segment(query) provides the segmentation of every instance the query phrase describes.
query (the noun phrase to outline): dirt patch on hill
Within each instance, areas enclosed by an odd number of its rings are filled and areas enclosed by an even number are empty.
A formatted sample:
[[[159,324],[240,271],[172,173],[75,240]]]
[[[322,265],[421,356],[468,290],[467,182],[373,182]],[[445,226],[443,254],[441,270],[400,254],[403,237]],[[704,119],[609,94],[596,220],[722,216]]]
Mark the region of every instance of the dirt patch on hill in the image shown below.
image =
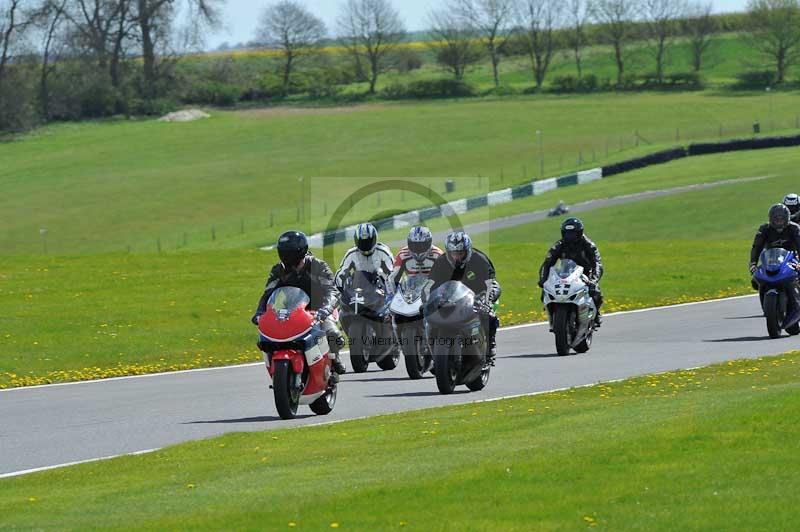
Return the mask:
[[[326,107],[291,107],[287,106],[266,108],[252,109],[234,111],[234,113],[244,116],[259,118],[265,118],[295,116],[320,115],[333,115],[372,111],[386,108],[388,106],[381,104],[367,104],[361,105]]]

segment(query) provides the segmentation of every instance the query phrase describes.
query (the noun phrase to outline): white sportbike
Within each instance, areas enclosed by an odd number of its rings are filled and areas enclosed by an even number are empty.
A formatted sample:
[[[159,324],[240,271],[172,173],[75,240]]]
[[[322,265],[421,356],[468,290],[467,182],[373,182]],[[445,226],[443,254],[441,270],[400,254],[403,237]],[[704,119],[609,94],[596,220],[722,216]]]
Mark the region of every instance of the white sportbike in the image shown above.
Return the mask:
[[[549,276],[543,287],[543,301],[548,313],[551,330],[554,334],[558,355],[567,356],[572,348],[579,353],[585,353],[590,349],[595,328],[597,309],[593,300],[589,293],[588,279],[584,275],[584,269],[573,261],[568,259],[562,259],[550,269]]]

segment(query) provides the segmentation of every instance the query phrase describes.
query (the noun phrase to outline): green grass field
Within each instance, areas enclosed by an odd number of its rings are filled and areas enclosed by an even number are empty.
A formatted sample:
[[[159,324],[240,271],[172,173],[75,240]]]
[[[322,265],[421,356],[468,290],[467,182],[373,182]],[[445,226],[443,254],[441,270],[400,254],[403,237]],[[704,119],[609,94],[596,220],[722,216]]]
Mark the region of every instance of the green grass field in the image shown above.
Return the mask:
[[[231,249],[155,254],[109,254],[66,257],[0,256],[0,306],[7,310],[0,319],[0,387],[227,364],[260,359],[254,345],[254,331],[248,319],[256,303],[274,253]],[[559,192],[569,202],[590,197],[606,197],[643,190],[736,177],[738,171],[747,176],[772,174],[767,180],[732,185],[590,212],[582,215],[589,235],[599,243],[607,269],[603,284],[608,311],[621,310],[750,293],[746,268],[752,235],[765,216],[767,207],[795,188],[800,152],[796,149],[780,149],[686,159]],[[504,325],[542,319],[535,274],[548,246],[557,238],[559,220],[550,220],[476,236],[476,244],[490,252],[505,290],[500,312]],[[526,199],[503,207],[520,213],[552,203],[553,195]],[[467,219],[474,221],[511,212],[485,209],[471,213]]]
[[[542,395],[418,411],[323,426],[227,436],[188,443],[141,456],[84,465],[0,481],[0,513],[4,529],[72,529],[103,528],[147,530],[175,529],[422,530],[569,530],[589,528],[667,530],[790,530],[796,528],[796,443],[800,435],[800,354],[735,362]]]
[[[674,145],[676,138],[718,138],[721,123],[723,137],[748,135],[752,121],[760,117],[767,131],[794,129],[797,111],[795,94],[728,96],[705,93],[662,94],[525,97],[489,100],[397,104],[339,109],[215,112],[211,120],[185,124],[166,124],[153,121],[64,124],[46,127],[18,141],[0,144],[0,206],[4,226],[0,236],[0,254],[47,253],[61,255],[118,251],[153,252],[160,241],[163,249],[243,247],[269,243],[287,225],[298,225],[298,204],[306,198],[299,225],[308,230],[321,230],[327,216],[349,193],[370,179],[385,177],[413,178],[442,192],[445,176],[483,176],[482,180],[466,179],[449,200],[523,181],[539,173],[539,153],[535,132],[541,130],[546,176],[575,170],[580,152],[585,168]],[[346,221],[353,222],[395,209],[427,205],[427,199],[385,194],[380,207],[371,200],[357,207]],[[638,130],[643,140],[636,148],[633,133]],[[345,176],[339,179],[322,179],[317,176]]]

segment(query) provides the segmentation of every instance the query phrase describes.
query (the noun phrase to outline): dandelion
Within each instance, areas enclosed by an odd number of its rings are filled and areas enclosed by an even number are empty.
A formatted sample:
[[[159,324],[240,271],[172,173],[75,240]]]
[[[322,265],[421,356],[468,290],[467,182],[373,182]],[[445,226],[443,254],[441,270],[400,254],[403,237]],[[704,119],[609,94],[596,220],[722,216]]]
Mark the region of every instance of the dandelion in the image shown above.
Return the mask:
[[[339,528],[339,523],[337,522],[333,522],[330,524],[330,528],[335,528],[333,529]]]
[[[292,521],[291,520],[288,524],[288,527],[293,528],[297,526],[296,522]]]
[[[193,489],[195,488],[195,484],[190,483],[186,485],[187,489]]]

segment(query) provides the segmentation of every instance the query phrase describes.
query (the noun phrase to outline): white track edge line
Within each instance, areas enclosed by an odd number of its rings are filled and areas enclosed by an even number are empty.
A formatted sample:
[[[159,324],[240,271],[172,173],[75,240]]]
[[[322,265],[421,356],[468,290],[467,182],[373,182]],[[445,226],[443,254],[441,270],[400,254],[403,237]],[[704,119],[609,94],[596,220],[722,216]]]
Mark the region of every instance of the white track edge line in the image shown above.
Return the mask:
[[[82,381],[77,381],[11,388],[0,390],[0,394],[10,392],[16,392],[34,390],[45,388],[102,383],[125,380],[168,376],[201,372],[228,370],[262,365],[263,361],[250,363],[206,368],[199,368],[187,370],[115,377]],[[606,317],[673,309],[678,308],[754,297],[758,294],[749,294],[724,298],[652,307],[605,314]],[[536,322],[505,327],[501,327],[498,331],[502,332],[534,327],[544,325],[549,322]],[[347,354],[349,351],[344,351],[340,354]]]
[[[315,427],[334,425],[352,421],[356,421],[374,418],[378,418],[425,410],[495,402],[524,397],[531,397],[576,389],[589,388],[603,384],[611,384],[647,375],[660,375],[676,371],[691,371],[701,369],[708,366],[693,366],[695,367],[672,369],[659,372],[635,375],[627,377],[572,386],[497,397],[443,405],[430,406],[376,414],[308,424],[286,428],[290,430],[300,430]],[[1,474],[0,479],[17,477],[40,472],[114,459],[124,457],[146,455],[165,449],[166,447],[156,448],[104,457],[71,462]],[[176,445],[193,441],[187,440]],[[213,439],[221,435],[210,438]]]

